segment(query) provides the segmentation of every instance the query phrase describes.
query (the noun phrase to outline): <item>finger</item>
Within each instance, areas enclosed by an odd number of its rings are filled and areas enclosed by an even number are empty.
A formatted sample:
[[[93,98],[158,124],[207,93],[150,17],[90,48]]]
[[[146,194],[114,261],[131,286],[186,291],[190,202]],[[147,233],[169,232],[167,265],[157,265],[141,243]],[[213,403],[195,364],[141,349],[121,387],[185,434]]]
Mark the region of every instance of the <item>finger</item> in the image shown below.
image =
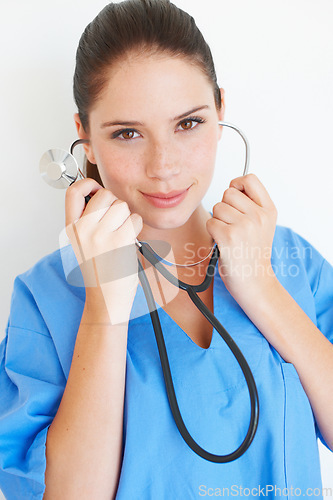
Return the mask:
[[[136,213],[131,214],[119,228],[117,231],[117,235],[122,246],[124,246],[134,242],[140,232],[142,231],[143,223],[142,217]]]
[[[222,201],[214,206],[213,209],[213,217],[226,224],[232,224],[238,222],[240,218],[243,214],[236,208],[235,208],[229,204]]]
[[[102,218],[100,219],[98,224],[99,226],[98,230],[102,232],[108,232],[114,231],[121,227],[126,221],[130,217],[131,213],[127,203],[125,201],[117,199],[107,210],[103,209],[97,213],[104,212]]]
[[[267,191],[263,185],[259,180],[257,176],[251,173],[244,176],[233,179],[230,183],[230,187],[234,187],[240,191],[242,191],[253,201],[258,205],[262,207],[270,207],[273,203]]]
[[[210,235],[218,245],[221,244],[221,238],[223,238],[224,232],[225,229],[229,227],[229,225],[223,221],[217,219],[213,217],[206,222],[206,228],[208,232]]]
[[[112,205],[121,202],[110,190],[104,188],[99,190],[92,196],[90,200],[86,206],[84,211],[82,215],[82,219],[86,219],[87,216],[89,216],[89,220],[93,223],[97,224],[101,220]]]
[[[66,205],[66,226],[72,223],[81,217],[82,214],[86,207],[85,196],[95,194],[99,190],[104,188],[93,179],[89,178],[77,181],[68,188],[66,192],[65,207]]]
[[[239,190],[234,187],[230,187],[226,189],[223,195],[222,202],[226,203],[243,214],[250,214],[254,211],[257,206],[252,199],[251,199],[243,192]]]

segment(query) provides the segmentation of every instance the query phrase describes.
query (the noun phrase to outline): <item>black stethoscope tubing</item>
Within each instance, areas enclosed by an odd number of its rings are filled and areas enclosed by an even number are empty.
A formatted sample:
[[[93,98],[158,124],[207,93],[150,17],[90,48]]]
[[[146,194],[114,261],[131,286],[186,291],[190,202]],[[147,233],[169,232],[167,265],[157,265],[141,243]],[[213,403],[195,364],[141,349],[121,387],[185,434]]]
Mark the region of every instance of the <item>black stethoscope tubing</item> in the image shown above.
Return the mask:
[[[144,242],[139,242],[138,248],[143,256],[171,283],[181,289],[186,290],[189,296],[198,309],[218,332],[231,350],[243,372],[248,388],[251,406],[251,416],[248,431],[241,445],[232,453],[225,455],[217,455],[209,453],[198,445],[190,435],[181,416],[175,393],[166,349],[162,330],[153,295],[148,281],[141,264],[138,258],[139,272],[139,277],[148,305],[157,343],[169,402],[172,413],[178,429],[188,446],[201,457],[212,462],[223,463],[232,461],[240,457],[249,447],[257,430],[259,415],[259,405],[257,389],[252,373],[242,353],[232,338],[217,319],[200,299],[196,293],[206,290],[209,286],[215,271],[215,265],[219,255],[219,248],[215,247],[208,267],[205,279],[200,285],[190,285],[179,280],[166,270],[154,253]],[[45,181],[56,187],[64,187],[56,184],[64,178],[71,185],[77,178],[78,172],[84,177],[73,156],[73,149],[78,144],[90,142],[84,139],[77,139],[70,148],[70,154],[62,150],[49,150],[42,157],[40,163],[40,170]],[[241,136],[246,148],[244,175],[247,173],[249,161],[249,147],[247,139],[237,126],[223,122],[217,122],[222,126],[226,126],[236,130]],[[73,172],[72,176],[67,173],[68,162],[71,158],[76,165],[76,169],[71,165]],[[90,199],[90,194],[84,198],[87,204]],[[52,172],[48,172],[51,164]],[[55,164],[58,168],[53,172]]]
[[[156,256],[144,242],[140,242],[141,244],[139,251],[169,282],[181,289],[186,290],[189,296],[196,306],[221,336],[233,353],[244,375],[249,392],[251,409],[250,421],[247,433],[243,441],[237,449],[231,453],[224,455],[218,455],[210,453],[201,447],[192,437],[187,430],[179,409],[173,383],[163,334],[154,298],[148,280],[141,264],[138,258],[139,277],[149,309],[159,353],[169,404],[177,427],[181,435],[189,447],[197,454],[206,460],[218,463],[226,463],[235,460],[245,453],[254,438],[257,429],[259,416],[259,402],[257,389],[253,375],[245,358],[237,345],[229,334],[198,296],[196,292],[205,291],[210,285],[215,269],[216,262],[219,256],[219,250],[216,244],[209,263],[204,281],[199,285],[190,285],[179,280],[163,267]]]

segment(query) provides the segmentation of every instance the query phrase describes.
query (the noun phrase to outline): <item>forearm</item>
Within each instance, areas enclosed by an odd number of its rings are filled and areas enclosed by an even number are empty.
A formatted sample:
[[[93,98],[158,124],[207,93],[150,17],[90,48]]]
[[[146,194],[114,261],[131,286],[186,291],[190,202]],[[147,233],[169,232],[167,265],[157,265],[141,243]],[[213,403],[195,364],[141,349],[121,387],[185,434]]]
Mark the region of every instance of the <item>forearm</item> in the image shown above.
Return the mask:
[[[333,347],[327,338],[323,335],[295,301],[278,281],[276,278],[272,278],[265,289],[255,296],[255,303],[244,304],[243,309],[249,317],[270,343],[279,353],[285,361],[293,364],[297,371],[304,389],[308,397],[318,425],[323,436],[329,447],[333,450]]]
[[[122,458],[122,440],[127,338],[128,323],[112,325],[88,307],[85,307],[77,336],[72,363],[66,387],[57,413],[48,431],[46,447],[46,459],[47,463],[45,476],[46,488],[44,498],[53,500],[86,499],[97,498],[101,500],[114,498],[118,484]]]

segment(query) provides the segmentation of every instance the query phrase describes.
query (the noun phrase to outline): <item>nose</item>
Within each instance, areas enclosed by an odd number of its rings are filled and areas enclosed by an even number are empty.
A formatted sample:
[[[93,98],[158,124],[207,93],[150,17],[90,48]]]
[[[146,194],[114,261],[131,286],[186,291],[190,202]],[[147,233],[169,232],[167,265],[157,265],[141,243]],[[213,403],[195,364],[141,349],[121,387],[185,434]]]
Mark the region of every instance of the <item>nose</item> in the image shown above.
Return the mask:
[[[145,163],[146,167],[146,173],[149,178],[157,178],[161,180],[167,180],[179,174],[180,170],[180,158],[177,159],[174,149],[168,141],[160,141],[162,140],[152,142],[146,152],[146,159]]]

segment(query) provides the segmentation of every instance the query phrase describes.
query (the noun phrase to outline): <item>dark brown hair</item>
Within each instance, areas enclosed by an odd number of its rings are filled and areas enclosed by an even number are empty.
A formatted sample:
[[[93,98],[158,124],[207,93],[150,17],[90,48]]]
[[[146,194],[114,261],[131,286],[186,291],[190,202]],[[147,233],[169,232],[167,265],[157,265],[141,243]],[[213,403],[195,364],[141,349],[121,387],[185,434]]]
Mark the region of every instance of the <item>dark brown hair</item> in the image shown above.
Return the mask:
[[[76,55],[76,64],[73,85],[74,98],[84,130],[89,134],[89,112],[103,90],[107,81],[108,75],[107,70],[128,52],[154,54],[152,53],[164,52],[172,56],[179,56],[183,57],[200,68],[212,84],[216,107],[219,111],[221,107],[221,98],[214,65],[210,49],[191,16],[167,0],[127,0],[120,3],[111,3],[106,6],[85,29],[80,39]],[[102,184],[96,167],[86,159],[86,175],[95,179]]]

